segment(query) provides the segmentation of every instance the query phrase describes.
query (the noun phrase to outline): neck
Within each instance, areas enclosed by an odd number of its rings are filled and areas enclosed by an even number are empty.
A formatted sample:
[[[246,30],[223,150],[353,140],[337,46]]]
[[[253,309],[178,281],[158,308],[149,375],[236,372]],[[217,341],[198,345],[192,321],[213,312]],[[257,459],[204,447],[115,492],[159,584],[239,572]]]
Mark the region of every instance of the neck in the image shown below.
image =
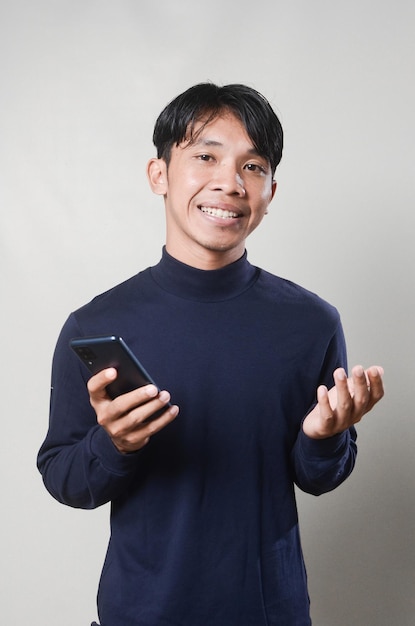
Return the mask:
[[[177,245],[172,244],[167,237],[166,250],[169,255],[182,263],[200,270],[216,270],[227,266],[233,263],[242,257],[245,251],[244,245],[237,248],[233,248],[229,250],[220,250],[203,248],[203,247],[189,244]]]
[[[151,268],[151,273],[155,282],[167,292],[186,299],[201,302],[208,302],[225,301],[236,297],[245,291],[257,280],[259,270],[248,262],[246,252],[237,261],[226,266],[212,271],[196,268],[178,260],[168,253],[164,248],[161,261],[155,266]]]

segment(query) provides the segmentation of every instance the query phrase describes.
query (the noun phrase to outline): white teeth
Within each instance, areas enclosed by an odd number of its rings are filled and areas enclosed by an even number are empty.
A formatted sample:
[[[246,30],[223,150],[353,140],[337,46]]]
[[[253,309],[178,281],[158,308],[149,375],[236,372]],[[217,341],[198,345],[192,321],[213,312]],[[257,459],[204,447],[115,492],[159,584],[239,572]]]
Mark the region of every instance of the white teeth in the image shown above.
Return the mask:
[[[216,217],[225,218],[223,219],[230,218],[234,218],[238,217],[238,214],[234,212],[226,210],[218,209],[219,208],[201,206],[200,209],[203,212]]]

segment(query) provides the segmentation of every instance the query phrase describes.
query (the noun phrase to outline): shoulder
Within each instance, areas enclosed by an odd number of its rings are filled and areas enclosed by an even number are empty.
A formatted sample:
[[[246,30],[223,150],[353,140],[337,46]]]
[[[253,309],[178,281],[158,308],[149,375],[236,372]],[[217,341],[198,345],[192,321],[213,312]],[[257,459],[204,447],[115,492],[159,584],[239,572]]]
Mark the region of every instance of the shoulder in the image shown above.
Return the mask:
[[[328,321],[329,320],[334,324],[338,323],[340,318],[339,313],[336,307],[312,291],[290,280],[275,275],[265,270],[260,269],[256,286],[257,297],[268,303],[270,307],[284,310],[289,315],[302,316],[306,317],[310,320],[316,318]]]
[[[114,321],[122,319],[130,312],[132,307],[136,307],[138,303],[143,303],[148,297],[152,282],[149,270],[148,268],[107,290],[97,295],[89,302],[75,310],[70,316],[76,320],[79,327],[86,333],[96,334],[94,327],[98,330],[102,325],[104,328],[109,325],[113,328]],[[93,330],[88,330],[91,325]]]

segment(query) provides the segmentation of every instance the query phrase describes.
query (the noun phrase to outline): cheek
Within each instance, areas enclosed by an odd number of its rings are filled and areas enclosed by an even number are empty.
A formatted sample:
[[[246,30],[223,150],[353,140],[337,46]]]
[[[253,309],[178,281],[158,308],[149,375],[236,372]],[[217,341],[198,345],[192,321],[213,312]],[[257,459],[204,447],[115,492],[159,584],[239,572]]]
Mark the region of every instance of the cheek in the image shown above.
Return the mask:
[[[272,180],[267,178],[268,179],[258,179],[253,182],[253,184],[249,186],[249,193],[251,200],[255,199],[256,204],[259,206],[263,206],[265,211],[265,209],[271,201],[273,197],[273,189]]]
[[[271,181],[270,183],[265,186],[264,188],[262,198],[263,196],[263,200],[267,205],[272,201],[274,194],[275,190],[273,185]]]
[[[257,209],[257,213],[261,216],[265,215],[268,211],[268,207],[272,199],[272,194],[269,189],[264,189],[260,195],[258,197]]]
[[[177,197],[191,199],[204,185],[204,181],[192,171],[188,171],[176,179],[181,183],[174,185],[172,192]]]

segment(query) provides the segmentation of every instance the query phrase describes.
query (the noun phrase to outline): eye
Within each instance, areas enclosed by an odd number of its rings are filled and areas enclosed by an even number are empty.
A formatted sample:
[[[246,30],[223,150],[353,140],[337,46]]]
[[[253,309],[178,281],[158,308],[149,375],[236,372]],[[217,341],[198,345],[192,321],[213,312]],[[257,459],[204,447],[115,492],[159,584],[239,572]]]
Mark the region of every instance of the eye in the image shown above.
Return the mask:
[[[214,158],[210,155],[205,153],[201,154],[200,154],[195,157],[199,160],[207,162],[212,160]]]
[[[262,165],[255,163],[248,163],[245,165],[245,169],[251,172],[257,173],[260,174],[266,174],[267,172],[267,168]]]

